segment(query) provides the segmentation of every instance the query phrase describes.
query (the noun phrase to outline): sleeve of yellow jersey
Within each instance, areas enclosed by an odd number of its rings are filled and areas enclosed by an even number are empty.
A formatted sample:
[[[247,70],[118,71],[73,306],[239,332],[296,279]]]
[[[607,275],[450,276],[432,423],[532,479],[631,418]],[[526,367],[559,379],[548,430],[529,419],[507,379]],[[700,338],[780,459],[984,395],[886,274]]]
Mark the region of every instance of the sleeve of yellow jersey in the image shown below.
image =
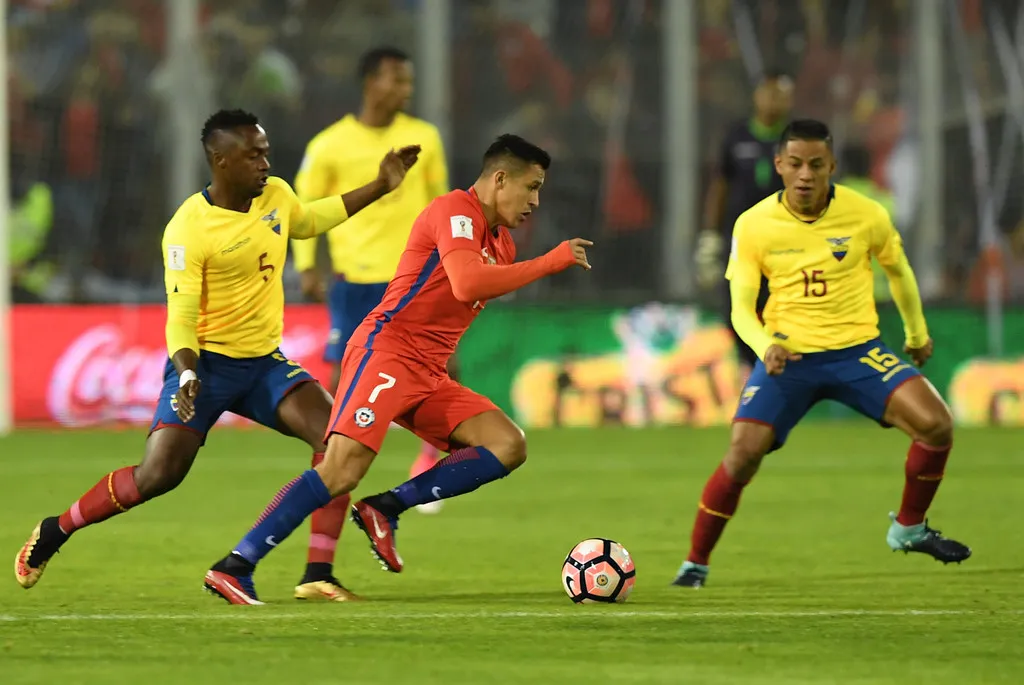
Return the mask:
[[[763,360],[765,352],[773,343],[757,316],[756,309],[762,274],[761,266],[760,249],[756,242],[756,233],[749,230],[749,221],[742,215],[737,221],[734,228],[732,246],[725,277],[730,281],[731,311],[731,320],[733,327],[745,343]]]
[[[429,196],[432,199],[445,194],[449,191],[449,182],[444,145],[438,130],[432,127],[432,134],[435,139],[432,146],[433,152],[427,161],[425,173]]]
[[[275,178],[271,182],[284,193],[290,219],[289,228],[290,237],[300,241],[317,236],[338,226],[348,220],[348,214],[342,195],[334,195],[309,202],[301,202],[290,186],[283,179]]]
[[[295,180],[295,190],[298,198],[304,202],[310,202],[327,197],[334,183],[332,165],[328,164],[326,155],[320,150],[319,138],[310,142]],[[318,240],[314,239],[293,240],[291,245],[295,268],[300,272],[309,270],[315,267]]]
[[[888,279],[891,293],[903,320],[907,345],[913,348],[923,347],[929,337],[923,311],[923,306],[915,276],[904,251],[901,236],[895,228],[887,211],[879,205],[878,209],[879,215],[873,225],[871,250],[884,270]]]
[[[204,247],[198,239],[195,231],[190,230],[190,217],[179,212],[171,220],[165,230],[162,243],[167,301],[166,342],[169,356],[182,349],[190,349],[199,354],[197,328],[203,284],[205,257]]]

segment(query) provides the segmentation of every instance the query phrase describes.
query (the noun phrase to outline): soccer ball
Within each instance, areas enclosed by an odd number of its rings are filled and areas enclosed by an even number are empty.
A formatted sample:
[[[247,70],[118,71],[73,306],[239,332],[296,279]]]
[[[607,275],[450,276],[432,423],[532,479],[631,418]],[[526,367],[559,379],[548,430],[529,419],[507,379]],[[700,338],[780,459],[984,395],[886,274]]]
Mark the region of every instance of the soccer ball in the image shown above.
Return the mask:
[[[562,586],[574,603],[607,602],[625,602],[633,589],[635,581],[635,567],[632,558],[622,545],[614,541],[601,538],[593,538],[582,541],[572,549],[565,560],[562,570]]]

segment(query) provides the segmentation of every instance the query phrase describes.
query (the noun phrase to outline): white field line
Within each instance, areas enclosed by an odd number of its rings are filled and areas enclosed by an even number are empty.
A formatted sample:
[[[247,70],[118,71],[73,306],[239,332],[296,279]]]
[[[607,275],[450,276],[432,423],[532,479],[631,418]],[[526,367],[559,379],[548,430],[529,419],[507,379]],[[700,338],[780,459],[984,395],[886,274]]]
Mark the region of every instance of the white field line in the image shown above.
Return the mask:
[[[715,618],[831,618],[854,617],[930,617],[953,616],[1024,616],[1024,609],[962,610],[879,610],[707,611],[619,611],[606,607],[595,606],[556,611],[477,611],[370,613],[363,611],[352,612],[345,610],[334,613],[276,613],[256,608],[242,608],[230,613],[147,613],[0,615],[0,623],[108,621],[140,622],[153,621],[280,621],[320,619],[399,620],[518,619],[574,619],[601,616],[612,618],[644,618],[681,620]]]

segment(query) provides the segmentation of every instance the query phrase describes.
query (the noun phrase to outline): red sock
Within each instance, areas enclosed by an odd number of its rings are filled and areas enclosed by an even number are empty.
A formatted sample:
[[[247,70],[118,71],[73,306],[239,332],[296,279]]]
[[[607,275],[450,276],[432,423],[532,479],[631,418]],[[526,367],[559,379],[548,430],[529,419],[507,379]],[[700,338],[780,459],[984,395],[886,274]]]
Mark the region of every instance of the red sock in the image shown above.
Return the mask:
[[[345,520],[348,514],[351,498],[348,493],[335,498],[325,506],[314,511],[311,517],[311,532],[307,560],[309,564],[322,564],[333,565],[336,548]],[[314,453],[312,463],[314,468],[324,460],[324,453]]]
[[[926,513],[932,502],[943,477],[945,466],[952,446],[939,447],[929,446],[915,441],[909,449],[905,465],[905,485],[900,509],[895,521],[905,526],[923,524]]]
[[[106,475],[95,485],[83,495],[66,511],[59,518],[59,526],[68,535],[79,529],[105,520],[118,514],[123,513],[142,502],[143,498],[140,493],[134,480],[134,467],[124,467]]]
[[[747,483],[733,480],[727,473],[723,465],[720,465],[707,482],[702,494],[691,538],[691,547],[687,560],[695,564],[708,565],[710,555],[718,541],[728,521],[736,511],[743,489]]]

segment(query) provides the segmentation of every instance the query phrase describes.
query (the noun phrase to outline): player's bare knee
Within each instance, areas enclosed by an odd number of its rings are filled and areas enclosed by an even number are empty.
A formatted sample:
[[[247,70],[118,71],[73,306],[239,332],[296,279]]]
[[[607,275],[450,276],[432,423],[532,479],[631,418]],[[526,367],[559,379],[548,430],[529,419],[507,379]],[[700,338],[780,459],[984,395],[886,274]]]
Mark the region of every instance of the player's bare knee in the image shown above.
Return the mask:
[[[171,491],[181,483],[188,473],[201,446],[201,437],[188,431],[168,428],[154,432],[148,437],[145,455],[141,463],[135,468],[133,475],[140,494],[146,499],[151,499]]]
[[[527,448],[525,434],[521,429],[510,422],[508,427],[495,437],[488,440],[486,446],[509,471],[517,469],[525,463],[527,456]]]
[[[182,483],[188,471],[188,466],[170,459],[164,459],[158,461],[146,460],[134,469],[133,476],[140,495],[147,500],[157,497],[171,491]]]
[[[756,473],[764,457],[772,446],[773,434],[770,428],[758,425],[736,424],[733,430],[729,448],[723,461],[723,465],[730,477],[742,481],[749,481]]]
[[[277,417],[285,432],[299,438],[317,452],[324,450],[324,434],[330,421],[332,398],[322,386],[314,382],[304,382],[294,389],[280,402],[277,411]]]
[[[353,491],[365,475],[375,455],[372,450],[349,438],[337,434],[330,437],[323,461],[315,467],[330,494],[334,497]]]
[[[918,440],[931,446],[942,447],[950,445],[953,439],[954,423],[950,408],[944,403],[939,403],[935,408],[928,412],[924,419],[923,425],[918,427]]]
[[[329,448],[323,461],[315,467],[329,492],[334,497],[353,491],[358,485],[362,477],[352,467],[347,456],[337,451],[332,452]]]
[[[737,445],[733,444],[729,449],[723,461],[723,466],[730,477],[735,480],[745,482],[750,480],[756,473],[764,456],[764,452],[753,448],[749,445]]]

